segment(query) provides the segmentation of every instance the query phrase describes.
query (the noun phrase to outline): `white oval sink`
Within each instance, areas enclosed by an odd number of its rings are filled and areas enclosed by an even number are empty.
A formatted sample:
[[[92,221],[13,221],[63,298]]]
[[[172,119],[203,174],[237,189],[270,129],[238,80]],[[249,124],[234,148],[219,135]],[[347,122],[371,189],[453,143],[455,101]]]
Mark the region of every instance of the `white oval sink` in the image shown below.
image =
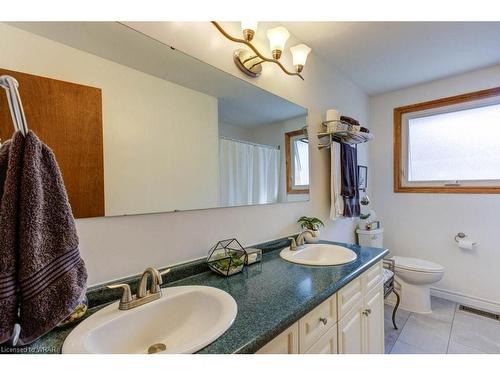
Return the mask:
[[[159,353],[194,353],[214,341],[224,333],[233,323],[237,313],[237,305],[233,297],[220,289],[203,286],[182,286],[162,289],[163,294],[161,298],[130,310],[122,311],[118,309],[118,301],[96,312],[77,326],[69,335],[65,341],[62,349],[63,353],[128,353],[147,354],[151,346]]]
[[[307,265],[330,266],[343,264],[351,262],[357,259],[357,254],[353,251],[345,247],[331,244],[307,244],[294,251],[290,250],[290,248],[285,248],[280,252],[280,256],[286,260],[295,263]]]

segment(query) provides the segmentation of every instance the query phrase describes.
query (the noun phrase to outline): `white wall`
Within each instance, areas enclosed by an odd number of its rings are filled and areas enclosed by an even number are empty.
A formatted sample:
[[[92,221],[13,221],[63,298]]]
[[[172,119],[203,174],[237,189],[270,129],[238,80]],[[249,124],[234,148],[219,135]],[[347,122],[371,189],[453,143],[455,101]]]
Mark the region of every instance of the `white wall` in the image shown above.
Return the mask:
[[[3,52],[0,56],[0,66],[3,68],[102,88],[105,200],[105,212],[107,216],[139,213],[172,211],[179,208],[218,207],[218,104],[216,98],[172,83],[10,26],[0,24],[0,48]],[[193,140],[203,140],[193,147]]]
[[[370,145],[371,169],[369,173],[369,193],[372,197],[373,205],[384,226],[384,245],[390,249],[393,254],[418,257],[441,263],[446,269],[444,279],[435,286],[440,295],[457,300],[500,311],[500,294],[498,270],[500,262],[500,247],[497,240],[500,206],[500,196],[485,194],[413,194],[393,192],[393,109],[396,107],[459,94],[500,86],[500,65],[497,66],[380,95],[370,98],[370,126],[377,136]],[[456,232],[464,232],[479,244],[476,251],[463,251],[456,246],[453,239]],[[470,124],[472,132],[474,124]]]
[[[104,65],[112,64],[101,85],[106,102],[103,106],[104,152],[105,160],[104,171],[105,199],[105,216],[172,211],[179,209],[188,209],[217,207],[219,202],[218,123],[218,106],[216,98],[110,62],[105,61]],[[81,67],[72,65],[76,70],[76,76]],[[63,60],[62,50],[58,54]],[[124,73],[116,77],[120,71]]]
[[[310,145],[311,165],[311,202],[203,210],[161,214],[77,220],[77,225],[80,238],[80,249],[88,267],[90,285],[141,272],[146,267],[151,265],[158,267],[205,256],[210,247],[219,239],[237,237],[242,243],[247,245],[273,239],[298,231],[297,218],[302,215],[317,215],[327,223],[327,228],[322,231],[322,238],[350,242],[354,241],[352,221],[348,219],[331,222],[327,220],[329,211],[329,155],[327,151],[317,151],[317,141],[313,135]],[[195,57],[309,109],[308,120],[312,135],[319,130],[327,108],[334,107],[366,124],[368,113],[368,98],[352,81],[333,67],[324,63],[313,51],[304,70],[305,81],[286,75],[273,65],[264,64],[263,75],[257,79],[245,78],[234,65],[231,54],[237,46],[223,37],[209,22],[193,23],[171,22],[159,23],[135,23],[130,25]],[[37,59],[49,59],[42,47],[22,45],[21,48],[31,48],[38,54]],[[361,146],[360,151],[360,164],[367,160],[367,146]],[[224,24],[236,35],[240,33],[239,24]],[[255,40],[263,44],[265,40],[263,25]],[[288,66],[292,66],[289,52],[285,52],[283,62]],[[59,67],[53,74],[66,74]],[[298,42],[291,38],[288,45]],[[95,86],[99,86],[98,82],[91,82]],[[64,70],[72,70],[69,65]],[[57,61],[57,55],[51,58]],[[2,59],[5,54],[2,48]]]
[[[219,136],[220,136],[236,140],[241,140],[249,142],[254,142],[254,129],[250,127],[235,126],[227,123],[219,122]]]

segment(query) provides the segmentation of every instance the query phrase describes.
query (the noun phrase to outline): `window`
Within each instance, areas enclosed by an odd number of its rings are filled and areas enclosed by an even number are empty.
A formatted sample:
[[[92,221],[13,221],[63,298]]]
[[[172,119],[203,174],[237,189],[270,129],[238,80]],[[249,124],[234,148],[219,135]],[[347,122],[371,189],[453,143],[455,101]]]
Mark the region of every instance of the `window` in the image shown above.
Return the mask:
[[[483,193],[500,193],[500,88],[491,89],[398,108],[394,109],[394,192]]]
[[[287,194],[309,194],[309,154],[308,143],[303,141],[308,139],[304,134],[303,130],[299,130],[285,133],[286,172],[287,188]]]

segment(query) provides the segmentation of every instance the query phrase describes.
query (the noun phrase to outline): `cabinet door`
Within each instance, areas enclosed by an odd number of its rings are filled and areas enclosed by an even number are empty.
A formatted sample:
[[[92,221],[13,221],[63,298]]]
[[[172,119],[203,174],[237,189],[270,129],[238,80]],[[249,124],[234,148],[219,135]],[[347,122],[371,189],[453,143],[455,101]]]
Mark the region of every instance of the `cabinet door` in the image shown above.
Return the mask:
[[[338,342],[337,325],[334,326],[313,344],[305,354],[338,354]]]
[[[358,354],[363,353],[363,335],[362,308],[362,301],[359,301],[353,305],[351,310],[338,322],[338,352],[341,354]]]
[[[263,347],[255,353],[259,354],[298,354],[298,323],[294,323],[293,325],[284,331]]]
[[[364,348],[363,352],[369,354],[384,354],[384,304],[383,285],[381,282],[380,284],[367,293],[365,297],[365,304],[363,312],[364,331],[365,333]]]

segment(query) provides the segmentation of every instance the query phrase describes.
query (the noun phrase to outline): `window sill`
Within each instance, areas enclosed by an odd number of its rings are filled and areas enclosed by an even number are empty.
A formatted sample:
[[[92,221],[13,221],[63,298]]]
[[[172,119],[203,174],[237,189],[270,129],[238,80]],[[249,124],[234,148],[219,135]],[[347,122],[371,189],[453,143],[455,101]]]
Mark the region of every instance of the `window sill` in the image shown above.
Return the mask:
[[[432,193],[455,194],[500,194],[500,186],[400,186],[396,185],[394,188],[394,193]]]

